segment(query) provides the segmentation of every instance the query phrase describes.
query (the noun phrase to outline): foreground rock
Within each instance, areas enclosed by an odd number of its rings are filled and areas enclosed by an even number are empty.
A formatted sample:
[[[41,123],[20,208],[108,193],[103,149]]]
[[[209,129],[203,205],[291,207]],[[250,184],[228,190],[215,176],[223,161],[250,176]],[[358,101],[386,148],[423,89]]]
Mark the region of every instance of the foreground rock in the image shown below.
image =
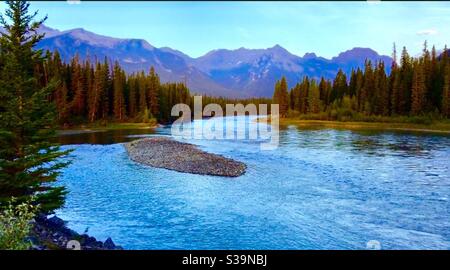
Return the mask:
[[[160,137],[148,138],[138,140],[124,144],[132,161],[159,168],[163,168],[177,171],[196,174],[235,177],[245,174],[246,164],[218,155],[205,152],[199,149],[195,146],[191,144],[179,142],[168,138]]]
[[[74,231],[67,228],[65,222],[61,219],[55,216],[50,219],[43,215],[38,215],[33,222],[33,228],[31,236],[29,237],[33,245],[32,249],[37,250],[60,250],[69,249],[92,250],[120,250],[124,248],[115,245],[111,238],[109,238],[104,242],[99,241],[93,237],[83,234],[81,235]]]

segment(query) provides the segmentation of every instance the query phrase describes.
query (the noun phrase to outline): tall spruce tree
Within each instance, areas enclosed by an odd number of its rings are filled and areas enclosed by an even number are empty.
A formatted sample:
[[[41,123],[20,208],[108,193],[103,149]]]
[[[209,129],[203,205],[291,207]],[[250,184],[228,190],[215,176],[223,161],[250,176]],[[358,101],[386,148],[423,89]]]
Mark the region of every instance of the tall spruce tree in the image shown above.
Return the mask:
[[[319,89],[316,82],[314,80],[310,83],[310,87],[308,93],[308,113],[311,113],[316,114],[314,113],[319,113],[321,108],[320,103],[320,94]]]
[[[51,211],[62,206],[66,192],[64,187],[57,187],[50,184],[56,181],[60,169],[68,164],[65,162],[61,162],[60,158],[66,155],[68,151],[61,151],[58,146],[49,142],[49,138],[55,133],[54,127],[56,120],[55,106],[47,100],[56,86],[56,82],[52,81],[45,88],[40,88],[33,68],[43,63],[42,51],[32,49],[44,37],[36,32],[45,19],[34,21],[37,13],[29,14],[29,3],[22,1],[7,1],[6,17],[1,16],[0,21],[5,30],[0,39],[2,64],[0,68],[0,202],[4,202],[12,197],[17,197],[19,201],[27,200],[31,196],[35,196],[43,211]]]
[[[150,70],[149,76],[148,89],[148,105],[150,109],[150,111],[153,117],[156,117],[159,113],[158,99],[158,95],[160,84],[159,76],[157,75],[153,66],[152,66]]]
[[[120,121],[124,120],[125,114],[124,88],[125,86],[125,75],[121,69],[118,62],[116,61],[114,66],[113,73],[113,100],[114,100],[113,104],[114,108],[113,107],[114,115],[115,119]]]
[[[447,65],[445,70],[444,83],[443,91],[442,96],[442,113],[444,117],[450,118],[450,65]]]
[[[414,70],[411,99],[412,102],[411,107],[411,114],[414,115],[418,115],[422,113],[424,109],[426,93],[426,83],[424,73],[423,63],[417,63],[417,65]]]
[[[279,112],[282,117],[286,117],[288,112],[289,106],[289,99],[287,82],[285,77],[283,76],[280,82],[279,87]]]

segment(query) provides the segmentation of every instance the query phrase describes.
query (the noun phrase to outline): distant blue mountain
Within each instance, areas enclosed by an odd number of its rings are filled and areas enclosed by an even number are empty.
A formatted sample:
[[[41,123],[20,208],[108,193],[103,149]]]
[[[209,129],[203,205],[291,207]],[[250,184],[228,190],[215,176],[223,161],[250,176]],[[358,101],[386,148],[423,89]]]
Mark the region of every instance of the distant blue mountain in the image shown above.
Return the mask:
[[[212,51],[198,58],[192,58],[182,52],[167,47],[156,48],[143,39],[120,39],[100,35],[81,29],[76,29],[65,31],[59,31],[45,26],[39,31],[47,33],[45,38],[39,43],[38,48],[54,51],[58,49],[63,59],[67,61],[77,54],[83,59],[90,57],[91,59],[96,58],[102,61],[106,57],[113,61],[117,60],[128,73],[137,72],[143,70],[147,72],[153,65],[163,82],[175,81],[182,82],[186,81],[192,92],[216,96],[233,97],[272,97],[275,82],[282,76],[286,76],[290,88],[304,76],[315,78],[325,77],[332,79],[340,68],[349,75],[352,68],[363,67],[366,59],[373,62],[381,60],[385,62],[387,69],[391,66],[392,58],[381,55],[369,48],[354,48],[329,59],[317,56],[313,53],[308,53],[301,57],[294,55],[279,45],[265,49],[250,49],[242,48],[234,50],[221,49]]]

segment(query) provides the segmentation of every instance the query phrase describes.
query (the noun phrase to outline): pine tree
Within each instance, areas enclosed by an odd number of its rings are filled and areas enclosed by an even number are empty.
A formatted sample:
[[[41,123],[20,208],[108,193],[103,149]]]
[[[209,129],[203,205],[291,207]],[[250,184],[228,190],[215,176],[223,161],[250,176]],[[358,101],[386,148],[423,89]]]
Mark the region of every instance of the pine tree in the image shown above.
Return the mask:
[[[413,70],[412,61],[405,47],[403,47],[401,58],[401,67],[399,72],[400,80],[400,89],[398,99],[398,113],[404,115],[408,114],[410,110],[411,98],[412,80],[413,74]]]
[[[136,80],[134,76],[131,76],[128,80],[128,115],[133,118],[134,117],[136,116],[138,110],[137,105],[137,91]]]
[[[376,71],[376,85],[375,89],[376,99],[374,103],[375,111],[376,115],[388,115],[389,111],[389,90],[387,77],[385,71],[384,63],[383,62],[379,62]]]
[[[147,85],[145,75],[142,71],[137,78],[138,83],[138,87],[139,105],[139,112],[142,114],[146,114],[144,113],[148,112],[147,99]],[[149,116],[144,116],[147,117]]]
[[[66,122],[69,115],[69,109],[70,107],[68,103],[68,90],[67,85],[64,81],[61,86],[59,86],[55,92],[55,101],[58,114],[58,120],[61,124]]]
[[[97,62],[96,67],[94,72],[93,87],[89,94],[89,99],[88,105],[89,115],[88,119],[91,123],[95,121],[97,118],[99,114],[100,108],[101,97],[104,90],[102,65],[101,64]]]
[[[280,102],[280,81],[278,81],[280,80],[276,81],[275,85],[274,92],[272,100],[273,105],[274,104],[279,104]]]
[[[332,102],[338,99],[342,99],[344,95],[348,93],[348,89],[347,80],[346,76],[342,69],[339,69],[339,70],[333,82],[333,87],[332,94],[330,102]]]
[[[308,97],[308,93],[310,86],[310,80],[308,76],[305,76],[302,81],[300,85],[298,97],[299,109],[300,113],[305,114],[307,114],[307,109],[308,103],[307,102]]]
[[[295,110],[296,97],[295,92],[295,88],[292,88],[289,92],[289,109],[291,110]]]
[[[158,97],[158,92],[160,85],[160,81],[158,76],[155,71],[155,70],[152,65],[149,75],[148,92],[148,104],[150,108],[150,111],[153,116],[157,116],[159,114]]]
[[[400,113],[399,106],[399,102],[401,87],[400,83],[401,83],[399,71],[397,67],[398,66],[393,66],[393,68],[390,75],[389,80],[390,94],[391,92],[390,99],[390,104],[391,109],[390,114],[392,115],[396,115]]]
[[[319,86],[320,100],[326,104],[327,88],[327,83],[324,77],[321,77],[321,79],[319,83]]]
[[[355,91],[356,95],[355,100],[357,101],[356,103],[358,104],[358,99],[359,101],[362,93],[364,82],[364,74],[363,72],[359,67],[356,72],[356,82]]]
[[[110,73],[110,67],[108,61],[108,60],[105,56],[105,59],[101,69],[102,69],[101,76],[101,82],[103,91],[101,93],[101,105],[102,119],[107,119],[110,114],[112,110],[112,103],[111,101],[113,100],[112,93],[112,87]]]
[[[433,46],[431,54],[430,71],[428,89],[427,100],[428,98],[428,108],[431,110],[440,108],[441,104],[442,92],[443,84],[442,77],[440,73],[437,54],[435,46]]]
[[[350,80],[348,88],[349,95],[352,97],[356,95],[357,85],[357,72],[353,69],[352,69],[350,77]]]
[[[442,96],[442,113],[444,117],[450,118],[450,66],[448,65],[447,65],[445,74],[444,79],[444,84]]]
[[[40,88],[34,73],[34,66],[43,64],[42,50],[33,51],[33,47],[44,37],[35,32],[45,20],[33,21],[37,14],[28,14],[29,3],[22,1],[7,1],[7,9],[4,14],[9,18],[10,24],[5,17],[1,16],[0,21],[4,27],[6,33],[2,34],[0,40],[2,64],[0,70],[0,201],[4,202],[14,196],[20,201],[27,200],[34,195],[42,210],[48,212],[60,207],[64,202],[65,188],[49,184],[55,182],[61,168],[68,165],[59,159],[69,152],[59,150],[58,146],[49,142],[50,138],[55,134],[56,115],[55,106],[47,100],[54,90],[56,82],[52,80],[45,88]]]
[[[288,98],[288,88],[286,78],[283,76],[280,82],[279,87],[279,112],[281,116],[282,117],[286,117],[288,112],[289,106],[288,107],[289,102]]]
[[[85,83],[86,87],[86,94],[85,92],[86,98],[86,117],[89,122],[90,111],[92,104],[93,103],[91,99],[94,97],[95,91],[95,71],[91,64],[89,59],[87,59],[84,65],[84,74],[86,81]]]
[[[81,67],[79,62],[79,58],[78,53],[73,59],[71,65],[72,72],[71,81],[72,81],[71,86],[72,90],[74,93],[74,97],[72,103],[72,109],[74,114],[78,116],[84,116],[85,112],[85,90],[84,75],[82,72]]]
[[[118,62],[116,61],[114,66],[113,77],[113,89],[114,95],[113,93],[114,105],[114,115],[115,119],[120,121],[124,120],[125,114],[124,88],[125,80],[125,75],[121,69]]]
[[[391,69],[393,69],[397,67],[398,66],[397,61],[397,51],[395,41],[393,44],[392,61],[393,59]]]
[[[366,60],[365,65],[363,82],[363,86],[360,93],[358,101],[358,110],[362,112],[369,113],[370,113],[371,109],[371,107],[369,101],[371,98],[370,94],[373,94],[373,89],[375,88],[374,75],[371,62]]]
[[[321,108],[320,103],[320,94],[319,89],[315,81],[313,79],[311,83],[310,82],[310,87],[308,93],[308,113],[312,113],[314,114],[319,113]]]
[[[423,63],[418,63],[414,71],[412,87],[412,94],[411,101],[412,99],[411,109],[411,114],[414,115],[418,115],[422,113],[424,109],[425,96],[426,92],[426,85],[424,77]]]

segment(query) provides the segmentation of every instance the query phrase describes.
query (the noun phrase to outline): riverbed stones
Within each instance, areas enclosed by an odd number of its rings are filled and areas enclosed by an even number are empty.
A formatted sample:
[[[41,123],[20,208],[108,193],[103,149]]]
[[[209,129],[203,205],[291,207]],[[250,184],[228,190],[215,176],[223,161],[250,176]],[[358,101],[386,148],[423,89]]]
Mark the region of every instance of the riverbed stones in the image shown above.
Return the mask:
[[[206,175],[222,176],[227,177],[236,177],[245,173],[246,167],[244,163],[227,158],[219,155],[208,153],[199,149],[194,145],[177,141],[166,137],[154,137],[150,138],[146,138],[130,142],[125,144],[128,153],[131,160],[146,165],[154,167],[161,168],[187,173]]]

